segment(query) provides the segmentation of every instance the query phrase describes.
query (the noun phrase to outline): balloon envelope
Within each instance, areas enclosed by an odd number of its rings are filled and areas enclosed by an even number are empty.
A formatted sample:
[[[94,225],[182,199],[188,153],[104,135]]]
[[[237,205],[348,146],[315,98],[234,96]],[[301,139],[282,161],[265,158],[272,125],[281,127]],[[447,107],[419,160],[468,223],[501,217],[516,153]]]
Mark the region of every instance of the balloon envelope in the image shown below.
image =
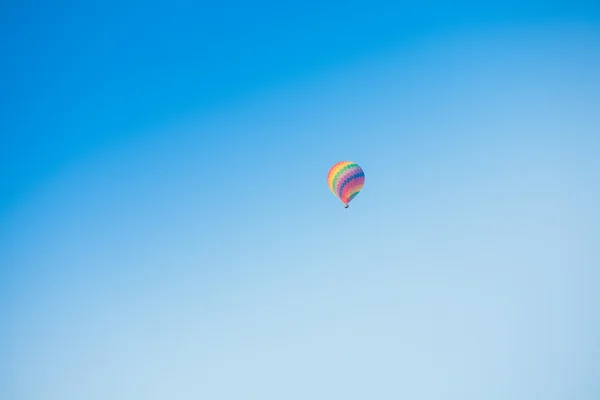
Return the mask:
[[[330,189],[346,206],[363,188],[365,180],[365,176],[364,172],[360,166],[353,162],[347,161],[343,161],[335,164],[329,171],[327,177],[327,182]]]

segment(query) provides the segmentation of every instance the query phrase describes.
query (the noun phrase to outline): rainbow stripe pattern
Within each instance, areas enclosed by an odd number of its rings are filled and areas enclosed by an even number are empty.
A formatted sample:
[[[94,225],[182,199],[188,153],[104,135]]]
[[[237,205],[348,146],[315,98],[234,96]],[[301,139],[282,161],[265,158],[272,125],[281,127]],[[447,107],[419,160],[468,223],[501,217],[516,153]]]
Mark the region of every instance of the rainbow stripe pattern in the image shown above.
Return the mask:
[[[327,177],[327,183],[332,192],[347,206],[350,201],[362,190],[365,180],[365,176],[364,172],[360,166],[353,162],[347,161],[343,161],[335,164],[329,171]]]

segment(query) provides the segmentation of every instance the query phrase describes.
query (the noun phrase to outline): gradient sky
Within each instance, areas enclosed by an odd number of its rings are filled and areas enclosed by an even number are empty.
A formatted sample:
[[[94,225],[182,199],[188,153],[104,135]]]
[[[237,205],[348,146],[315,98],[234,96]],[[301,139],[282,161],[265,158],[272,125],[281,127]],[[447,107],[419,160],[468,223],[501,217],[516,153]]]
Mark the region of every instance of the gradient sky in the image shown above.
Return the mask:
[[[291,399],[598,400],[600,392],[600,7],[591,1],[417,2],[305,2],[297,6],[265,1],[241,3],[103,1],[99,3],[4,1],[0,15],[1,82],[0,157],[0,398],[8,400],[179,399]],[[356,161],[366,172],[366,185],[346,211],[325,185],[328,168],[340,160]]]

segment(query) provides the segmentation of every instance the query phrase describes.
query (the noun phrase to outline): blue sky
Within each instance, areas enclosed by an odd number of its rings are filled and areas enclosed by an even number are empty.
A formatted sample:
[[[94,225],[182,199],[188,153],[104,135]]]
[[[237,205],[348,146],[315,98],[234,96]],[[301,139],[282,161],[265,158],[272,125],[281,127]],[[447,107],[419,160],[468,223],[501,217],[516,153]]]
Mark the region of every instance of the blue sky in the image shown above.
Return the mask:
[[[598,291],[600,256],[600,157],[600,8],[591,2],[514,2],[338,3],[306,2],[297,7],[273,2],[229,3],[217,6],[194,2],[106,2],[96,5],[32,1],[4,3],[0,28],[3,57],[0,144],[0,393],[2,399],[286,399],[375,398],[466,399],[597,399],[600,394],[600,297]],[[348,158],[365,169],[366,185],[347,210],[330,192],[324,179],[331,164]]]

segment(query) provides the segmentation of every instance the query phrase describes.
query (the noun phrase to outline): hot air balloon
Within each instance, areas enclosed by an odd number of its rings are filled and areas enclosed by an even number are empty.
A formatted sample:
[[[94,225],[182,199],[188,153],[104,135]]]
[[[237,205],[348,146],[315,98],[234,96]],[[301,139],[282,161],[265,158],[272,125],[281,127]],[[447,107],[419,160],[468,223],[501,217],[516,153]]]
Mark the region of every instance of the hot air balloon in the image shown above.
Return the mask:
[[[343,161],[335,164],[329,171],[327,177],[327,182],[330,189],[344,204],[347,209],[350,202],[363,188],[365,180],[364,172],[360,166],[353,162],[347,161]]]

